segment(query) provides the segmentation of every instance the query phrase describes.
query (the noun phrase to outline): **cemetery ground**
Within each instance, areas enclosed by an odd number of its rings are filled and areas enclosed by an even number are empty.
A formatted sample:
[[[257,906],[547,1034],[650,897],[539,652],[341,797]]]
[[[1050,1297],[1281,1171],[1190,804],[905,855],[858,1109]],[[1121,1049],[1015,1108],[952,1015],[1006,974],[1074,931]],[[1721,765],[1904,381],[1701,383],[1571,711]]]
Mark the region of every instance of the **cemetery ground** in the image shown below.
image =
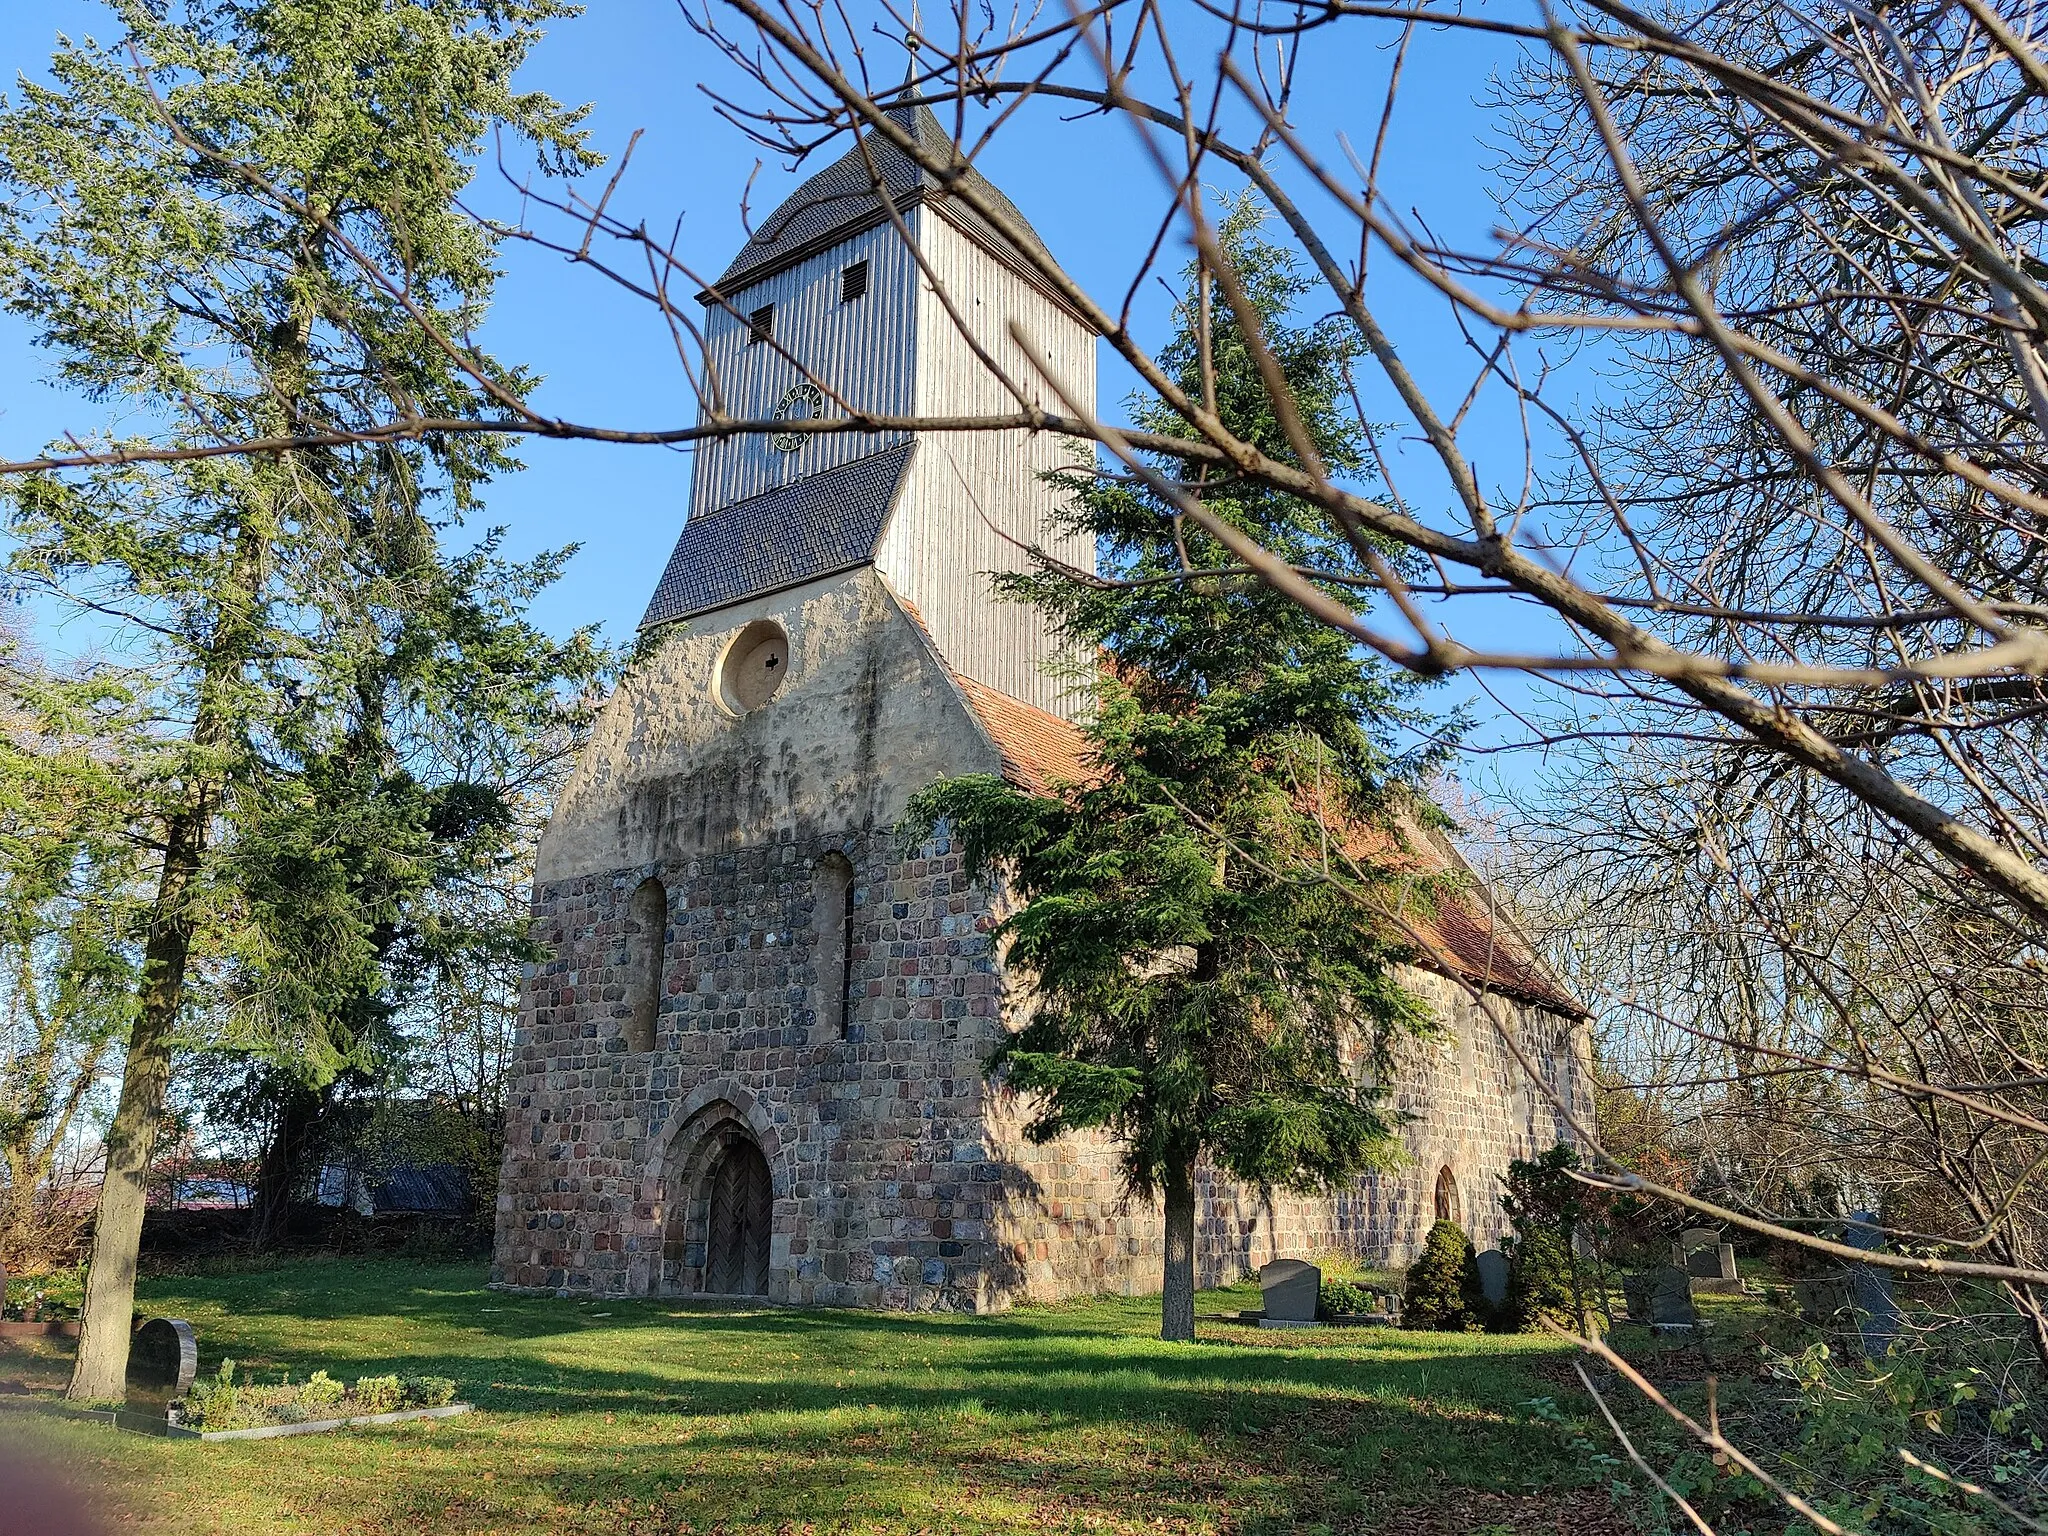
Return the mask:
[[[261,1380],[325,1369],[338,1378],[389,1372],[453,1376],[479,1412],[460,1418],[267,1441],[210,1444],[152,1439],[21,1411],[0,1418],[7,1437],[97,1493],[113,1527],[154,1532],[563,1533],[922,1531],[1372,1532],[1606,1536],[1638,1529],[1608,1489],[1615,1471],[1563,1347],[1547,1337],[1328,1329],[1276,1333],[1227,1322],[1224,1314],[1259,1305],[1255,1285],[1203,1293],[1197,1346],[1159,1343],[1156,1298],[1104,1299],[984,1317],[712,1308],[675,1302],[510,1297],[486,1290],[482,1266],[317,1259],[242,1274],[145,1280],[139,1306],[193,1322],[207,1373],[226,1355]],[[50,1338],[0,1354],[0,1375],[44,1391],[61,1386],[68,1343]]]

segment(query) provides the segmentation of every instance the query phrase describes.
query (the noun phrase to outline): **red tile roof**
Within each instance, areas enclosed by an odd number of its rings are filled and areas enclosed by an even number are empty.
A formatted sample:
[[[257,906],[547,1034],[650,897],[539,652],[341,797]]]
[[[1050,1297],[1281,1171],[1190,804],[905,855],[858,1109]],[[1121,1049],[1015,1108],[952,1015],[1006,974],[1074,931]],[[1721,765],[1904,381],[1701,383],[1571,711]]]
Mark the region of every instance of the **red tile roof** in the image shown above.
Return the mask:
[[[1088,783],[1095,775],[1085,734],[1070,722],[955,673],[954,679],[1002,757],[1004,779],[1035,795],[1049,795],[1060,785]]]
[[[1549,971],[1446,837],[1405,816],[1394,829],[1363,829],[1353,850],[1382,867],[1422,876],[1461,876],[1456,889],[1438,892],[1432,904],[1419,889],[1389,912],[1390,920],[1416,951],[1417,962],[1428,970],[1570,1017],[1584,1017],[1587,1011]],[[1001,755],[1005,779],[1032,794],[1047,795],[1058,785],[1086,783],[1094,771],[1085,734],[1074,724],[956,674],[956,682]]]
[[[1432,903],[1421,891],[1388,912],[1389,922],[1414,949],[1417,963],[1427,970],[1572,1018],[1588,1017],[1588,1010],[1556,979],[1446,836],[1411,817],[1399,817],[1395,828],[1356,828],[1351,852],[1384,868],[1423,876],[1458,875],[1457,889],[1437,892]],[[932,655],[948,673],[1001,756],[1005,780],[1035,795],[1050,794],[1060,785],[1087,783],[1095,771],[1085,733],[1071,722],[959,674],[945,662],[914,603],[890,590],[930,647]]]

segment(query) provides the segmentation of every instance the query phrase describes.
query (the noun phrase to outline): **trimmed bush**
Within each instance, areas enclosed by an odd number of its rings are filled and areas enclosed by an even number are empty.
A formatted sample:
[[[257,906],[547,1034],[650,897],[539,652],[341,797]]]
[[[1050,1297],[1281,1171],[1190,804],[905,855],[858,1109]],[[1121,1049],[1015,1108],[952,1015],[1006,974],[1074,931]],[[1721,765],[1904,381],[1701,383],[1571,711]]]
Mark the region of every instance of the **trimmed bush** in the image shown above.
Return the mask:
[[[1458,1225],[1438,1220],[1429,1231],[1421,1254],[1408,1271],[1401,1322],[1404,1328],[1457,1331],[1485,1318],[1488,1312],[1472,1242]]]
[[[370,1415],[391,1412],[399,1408],[403,1400],[403,1388],[396,1374],[378,1377],[366,1377],[358,1379],[351,1394],[357,1415]]]
[[[1545,1319],[1576,1328],[1578,1321],[1571,1280],[1570,1261],[1557,1234],[1536,1226],[1510,1237],[1505,1244],[1508,1263],[1508,1291],[1502,1322],[1511,1331],[1528,1331]]]
[[[445,1406],[453,1400],[458,1385],[453,1379],[427,1376],[407,1376],[400,1379],[403,1405],[408,1408],[435,1408]]]
[[[346,1395],[346,1389],[343,1383],[333,1378],[324,1370],[313,1372],[300,1390],[300,1398],[309,1410],[318,1410],[332,1407],[340,1403]]]

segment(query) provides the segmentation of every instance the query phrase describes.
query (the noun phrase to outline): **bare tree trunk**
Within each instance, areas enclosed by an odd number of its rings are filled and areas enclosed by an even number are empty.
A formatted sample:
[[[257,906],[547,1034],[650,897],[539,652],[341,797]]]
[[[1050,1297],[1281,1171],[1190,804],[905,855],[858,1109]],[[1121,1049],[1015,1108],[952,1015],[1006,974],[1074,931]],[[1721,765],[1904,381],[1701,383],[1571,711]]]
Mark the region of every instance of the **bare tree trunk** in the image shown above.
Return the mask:
[[[81,1336],[67,1397],[86,1402],[124,1399],[137,1264],[146,1202],[146,1180],[160,1125],[170,1072],[172,1037],[180,1006],[192,931],[187,901],[204,853],[207,806],[203,793],[193,807],[175,817],[167,830],[166,851],[146,947],[139,1008],[128,1045],[120,1098],[106,1142],[105,1174],[96,1213],[92,1254],[81,1309]]]
[[[1172,1342],[1193,1342],[1195,1338],[1194,1298],[1195,1294],[1194,1242],[1195,1238],[1195,1201],[1192,1154],[1177,1150],[1168,1153],[1164,1183],[1164,1249],[1161,1339]]]
[[[271,1248],[288,1235],[292,1199],[308,1154],[321,1127],[330,1096],[325,1092],[306,1088],[294,1081],[284,1091],[273,1131],[258,1170],[251,1208],[250,1242],[259,1251]]]

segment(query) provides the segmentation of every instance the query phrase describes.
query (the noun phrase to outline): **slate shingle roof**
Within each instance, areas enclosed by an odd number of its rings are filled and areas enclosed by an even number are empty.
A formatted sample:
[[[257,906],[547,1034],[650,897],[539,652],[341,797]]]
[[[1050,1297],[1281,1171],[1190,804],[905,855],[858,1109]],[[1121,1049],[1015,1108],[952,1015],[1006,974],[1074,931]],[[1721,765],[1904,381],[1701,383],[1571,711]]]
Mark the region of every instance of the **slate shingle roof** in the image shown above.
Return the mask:
[[[874,169],[858,145],[807,181],[756,228],[756,232],[713,286],[727,297],[823,247],[887,220],[887,213],[875,191],[877,173],[900,212],[930,197],[954,219],[1004,253],[1010,249],[1009,241],[957,198],[946,197],[933,177],[886,139],[871,133],[866,138]],[[952,139],[928,107],[893,110],[891,117],[937,154],[949,152]],[[1044,247],[1024,217],[1006,197],[977,172],[970,170],[963,181],[1018,229],[1035,253],[1044,255]]]
[[[906,442],[688,519],[639,627],[643,630],[858,566],[870,559],[913,452],[915,443]]]

